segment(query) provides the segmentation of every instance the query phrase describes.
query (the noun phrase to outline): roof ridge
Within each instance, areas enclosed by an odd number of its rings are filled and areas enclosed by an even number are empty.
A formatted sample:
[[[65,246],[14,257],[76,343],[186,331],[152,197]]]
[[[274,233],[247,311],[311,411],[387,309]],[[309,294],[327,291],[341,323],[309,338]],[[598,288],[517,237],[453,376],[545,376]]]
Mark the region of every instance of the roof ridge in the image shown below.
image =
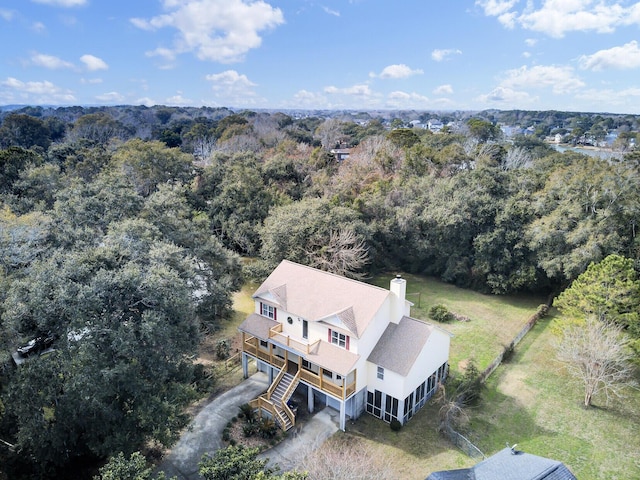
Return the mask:
[[[290,260],[284,259],[280,263],[286,263],[297,266],[317,272],[324,274],[330,275],[339,279],[363,285],[369,287],[384,291],[388,293],[390,292],[389,289],[372,284],[358,280],[335,273],[299,263]]]

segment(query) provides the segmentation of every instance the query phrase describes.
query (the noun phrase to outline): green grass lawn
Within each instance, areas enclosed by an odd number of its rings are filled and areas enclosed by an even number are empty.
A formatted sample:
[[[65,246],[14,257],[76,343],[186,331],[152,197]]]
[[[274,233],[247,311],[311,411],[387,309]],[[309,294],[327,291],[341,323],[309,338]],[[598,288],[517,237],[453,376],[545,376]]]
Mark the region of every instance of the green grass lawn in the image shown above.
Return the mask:
[[[491,454],[502,448],[506,442],[518,443],[518,449],[563,461],[580,480],[603,480],[640,478],[640,391],[628,389],[625,399],[612,401],[607,405],[604,397],[596,398],[594,408],[583,409],[583,389],[570,378],[555,357],[554,343],[555,335],[550,327],[550,319],[542,319],[521,343],[510,363],[503,365],[489,378],[482,405],[472,412],[472,420],[469,427],[471,439],[486,453]]]
[[[487,295],[453,286],[428,277],[406,274],[402,276],[407,280],[407,299],[414,303],[411,312],[412,317],[434,323],[428,316],[429,310],[433,305],[443,304],[451,311],[470,318],[469,322],[454,321],[450,323],[438,325],[455,335],[451,340],[450,365],[452,369],[461,371],[469,359],[474,359],[478,368],[483,371],[511,341],[544,300],[543,296],[503,296]],[[385,288],[389,288],[390,275],[382,275],[375,278],[370,282]]]

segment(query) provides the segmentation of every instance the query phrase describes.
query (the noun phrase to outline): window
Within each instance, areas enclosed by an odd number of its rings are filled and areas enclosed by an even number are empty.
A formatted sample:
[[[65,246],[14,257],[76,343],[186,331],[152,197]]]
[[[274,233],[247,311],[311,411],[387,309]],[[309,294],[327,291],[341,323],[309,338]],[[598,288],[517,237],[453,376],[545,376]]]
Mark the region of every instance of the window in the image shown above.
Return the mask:
[[[264,348],[268,348],[268,342],[263,340],[260,340],[260,346]]]
[[[330,343],[337,345],[348,350],[349,348],[349,336],[341,333],[334,330],[329,329],[329,339]]]
[[[267,304],[261,303],[261,315],[270,318],[274,320],[277,320],[277,313],[276,308],[272,306]]]
[[[380,366],[378,366],[377,369],[377,378],[383,380],[384,378],[384,368]]]
[[[308,321],[306,320],[302,320],[302,335],[304,339],[308,339]]]
[[[398,409],[399,403],[397,399],[388,395],[386,395],[385,411],[384,415],[384,419],[386,422],[390,422],[393,420],[397,420]]]

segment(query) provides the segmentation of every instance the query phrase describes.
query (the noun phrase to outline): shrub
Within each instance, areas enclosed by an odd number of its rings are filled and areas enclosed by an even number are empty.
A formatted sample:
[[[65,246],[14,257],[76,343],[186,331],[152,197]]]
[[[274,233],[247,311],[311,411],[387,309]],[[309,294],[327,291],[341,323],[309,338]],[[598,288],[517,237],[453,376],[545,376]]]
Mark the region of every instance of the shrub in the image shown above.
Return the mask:
[[[396,432],[401,430],[402,426],[402,424],[397,419],[393,419],[392,421],[391,419],[390,426],[391,430]]]
[[[222,433],[222,440],[227,442],[231,440],[230,433],[228,430],[224,430]]]
[[[258,426],[255,422],[251,421],[252,422],[248,422],[243,425],[243,433],[245,437],[250,437],[256,434],[258,430]]]
[[[463,405],[476,405],[480,400],[481,394],[484,388],[484,385],[481,380],[480,373],[474,361],[475,360],[470,360],[456,390],[456,400]]]
[[[548,314],[549,309],[548,305],[544,304],[540,304],[538,307],[537,312],[539,318],[545,318]]]
[[[239,410],[240,408],[240,413],[238,416],[241,418],[245,418],[246,422],[250,422],[254,419],[255,415],[254,409],[247,403],[240,405]]]
[[[216,346],[216,355],[219,360],[221,360],[225,359],[229,357],[230,349],[229,341],[225,339],[222,339],[217,341]]]
[[[215,378],[212,372],[203,365],[201,364],[195,364],[193,367],[193,380],[195,387],[198,392],[203,393],[210,391],[214,387],[215,383]]]
[[[429,318],[435,321],[442,323],[446,323],[451,322],[454,318],[453,314],[447,309],[447,307],[441,304],[439,304],[431,307],[429,311]]]
[[[260,437],[266,439],[270,439],[276,436],[278,432],[278,428],[273,420],[265,417],[260,420],[258,427],[258,433]]]

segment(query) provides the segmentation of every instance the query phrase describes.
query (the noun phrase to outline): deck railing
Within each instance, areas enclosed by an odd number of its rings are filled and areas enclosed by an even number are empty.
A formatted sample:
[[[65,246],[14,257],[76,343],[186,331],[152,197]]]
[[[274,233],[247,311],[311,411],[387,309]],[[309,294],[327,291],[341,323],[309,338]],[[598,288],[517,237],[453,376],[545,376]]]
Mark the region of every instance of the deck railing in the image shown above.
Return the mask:
[[[282,333],[283,327],[281,323],[272,327],[269,331],[269,338],[275,341],[300,352],[304,354],[308,354],[319,344],[320,340],[311,343],[300,340],[293,337],[288,334]]]
[[[338,384],[330,380],[326,379],[322,373],[322,367],[319,374],[306,369],[299,368],[299,379],[335,397],[343,399],[347,398],[355,392],[356,387],[356,383],[355,379],[347,385]],[[282,370],[286,363],[286,359],[275,355],[271,349],[268,351],[259,348],[259,338],[251,336],[244,339],[243,346],[243,351]]]

